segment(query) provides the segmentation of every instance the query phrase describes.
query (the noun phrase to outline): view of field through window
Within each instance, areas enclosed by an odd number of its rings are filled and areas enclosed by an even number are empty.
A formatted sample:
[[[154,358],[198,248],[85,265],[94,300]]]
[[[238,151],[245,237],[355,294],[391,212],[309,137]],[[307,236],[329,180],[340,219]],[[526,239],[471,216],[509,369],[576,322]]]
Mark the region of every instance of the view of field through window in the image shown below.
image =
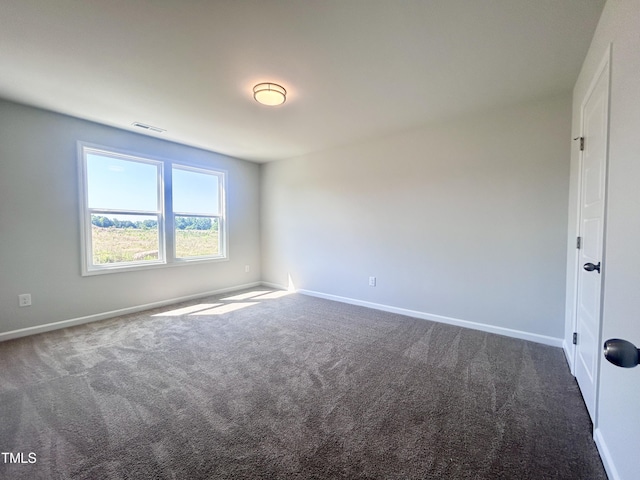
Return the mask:
[[[175,240],[176,244],[175,249],[177,258],[182,258],[219,255],[219,223],[217,218],[176,217]],[[191,228],[189,224],[193,221],[195,228]],[[185,223],[188,226],[184,227]]]
[[[94,264],[103,264],[127,262],[153,261],[158,259],[159,251],[159,233],[157,221],[150,218],[143,219],[132,216],[120,216],[121,220],[116,216],[92,215],[92,230],[93,260]],[[219,226],[218,219],[191,217],[176,217],[175,242],[176,257],[181,258],[211,256],[216,256],[219,252]]]
[[[93,258],[93,264],[104,264],[139,261],[157,260],[159,253],[159,233],[157,220],[152,218],[141,219],[134,216],[120,216],[119,220],[117,216],[91,215]]]

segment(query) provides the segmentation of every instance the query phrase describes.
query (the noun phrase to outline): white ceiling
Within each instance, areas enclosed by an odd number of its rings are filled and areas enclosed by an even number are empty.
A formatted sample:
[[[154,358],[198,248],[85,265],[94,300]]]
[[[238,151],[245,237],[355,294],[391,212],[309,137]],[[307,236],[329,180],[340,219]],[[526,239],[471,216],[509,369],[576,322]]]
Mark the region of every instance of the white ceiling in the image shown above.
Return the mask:
[[[141,0],[0,0],[0,97],[139,132],[131,124],[136,121],[167,129],[165,133],[151,135],[259,162],[283,159],[371,138],[469,112],[568,91],[573,87],[605,0]],[[252,85],[265,81],[280,83],[289,91],[285,105],[264,108],[252,99]]]

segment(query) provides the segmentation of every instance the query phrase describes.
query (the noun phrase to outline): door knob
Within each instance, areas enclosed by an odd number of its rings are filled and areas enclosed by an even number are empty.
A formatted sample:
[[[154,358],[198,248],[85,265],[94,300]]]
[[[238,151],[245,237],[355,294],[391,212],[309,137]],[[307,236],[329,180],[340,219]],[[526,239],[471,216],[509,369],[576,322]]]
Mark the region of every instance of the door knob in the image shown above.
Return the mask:
[[[604,356],[609,362],[617,366],[625,368],[630,368],[634,367],[640,363],[640,349],[637,349],[635,345],[628,341],[620,339],[608,339],[604,345]]]
[[[596,270],[599,274],[600,272],[601,266],[601,262],[598,262],[597,266],[592,263],[588,263],[584,264],[583,268],[587,271],[592,271]]]

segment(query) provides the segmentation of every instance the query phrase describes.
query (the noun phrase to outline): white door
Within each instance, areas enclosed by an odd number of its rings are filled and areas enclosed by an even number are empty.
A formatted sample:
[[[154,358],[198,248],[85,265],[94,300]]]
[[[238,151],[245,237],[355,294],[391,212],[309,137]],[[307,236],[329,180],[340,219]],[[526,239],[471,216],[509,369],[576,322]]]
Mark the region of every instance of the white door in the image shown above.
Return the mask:
[[[638,452],[640,445],[640,366],[631,367],[638,359],[640,343],[640,297],[636,291],[640,282],[640,254],[622,255],[619,263],[617,258],[613,258],[610,263],[612,274],[607,280],[607,290],[611,287],[616,290],[617,294],[605,294],[605,302],[603,332],[604,341],[615,339],[621,339],[626,343],[623,355],[610,355],[612,364],[607,360],[602,361],[599,379],[598,418],[594,436],[610,480],[637,480],[640,476],[640,456]],[[627,235],[617,244],[625,243],[633,249],[640,241],[640,230],[636,224],[625,228]],[[627,368],[622,368],[615,362],[625,356]],[[640,191],[636,190],[634,195],[636,206],[640,201]],[[640,169],[636,168],[633,174],[640,183]],[[637,349],[635,359],[633,357],[633,348]]]
[[[602,264],[604,225],[608,123],[609,77],[608,62],[598,71],[582,105],[582,138],[583,146],[581,168],[581,192],[579,217],[580,221],[579,234],[581,238],[581,245],[578,256],[578,269],[576,318],[576,360],[575,374],[591,418],[595,422],[598,377],[601,347],[601,316]]]
[[[640,224],[640,110],[640,92],[637,88],[640,77],[640,60],[636,43],[627,44],[630,48],[612,68],[614,82],[611,102],[609,162],[605,251],[601,346],[610,339],[626,340],[624,362],[609,351],[607,361],[601,349],[596,420],[594,436],[610,480],[640,480],[640,366],[632,366],[639,361],[640,333]],[[640,25],[640,9],[634,5],[634,25]],[[619,52],[627,47],[621,42]],[[632,37],[637,38],[637,28]],[[630,368],[620,368],[619,363]]]

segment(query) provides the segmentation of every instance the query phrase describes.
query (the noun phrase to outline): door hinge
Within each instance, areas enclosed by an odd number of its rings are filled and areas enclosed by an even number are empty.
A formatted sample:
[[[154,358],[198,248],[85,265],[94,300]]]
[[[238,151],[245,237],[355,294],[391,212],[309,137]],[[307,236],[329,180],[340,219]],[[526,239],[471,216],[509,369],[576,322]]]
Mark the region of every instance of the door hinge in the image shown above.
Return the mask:
[[[581,249],[582,241],[581,237],[579,236],[578,235],[576,243],[576,247],[577,249]]]
[[[577,336],[578,336],[577,332],[575,332],[573,333],[573,337],[572,341],[573,345],[577,345]]]
[[[574,140],[580,140],[580,151],[584,151],[585,139],[586,138],[581,136],[579,137],[574,138]]]

